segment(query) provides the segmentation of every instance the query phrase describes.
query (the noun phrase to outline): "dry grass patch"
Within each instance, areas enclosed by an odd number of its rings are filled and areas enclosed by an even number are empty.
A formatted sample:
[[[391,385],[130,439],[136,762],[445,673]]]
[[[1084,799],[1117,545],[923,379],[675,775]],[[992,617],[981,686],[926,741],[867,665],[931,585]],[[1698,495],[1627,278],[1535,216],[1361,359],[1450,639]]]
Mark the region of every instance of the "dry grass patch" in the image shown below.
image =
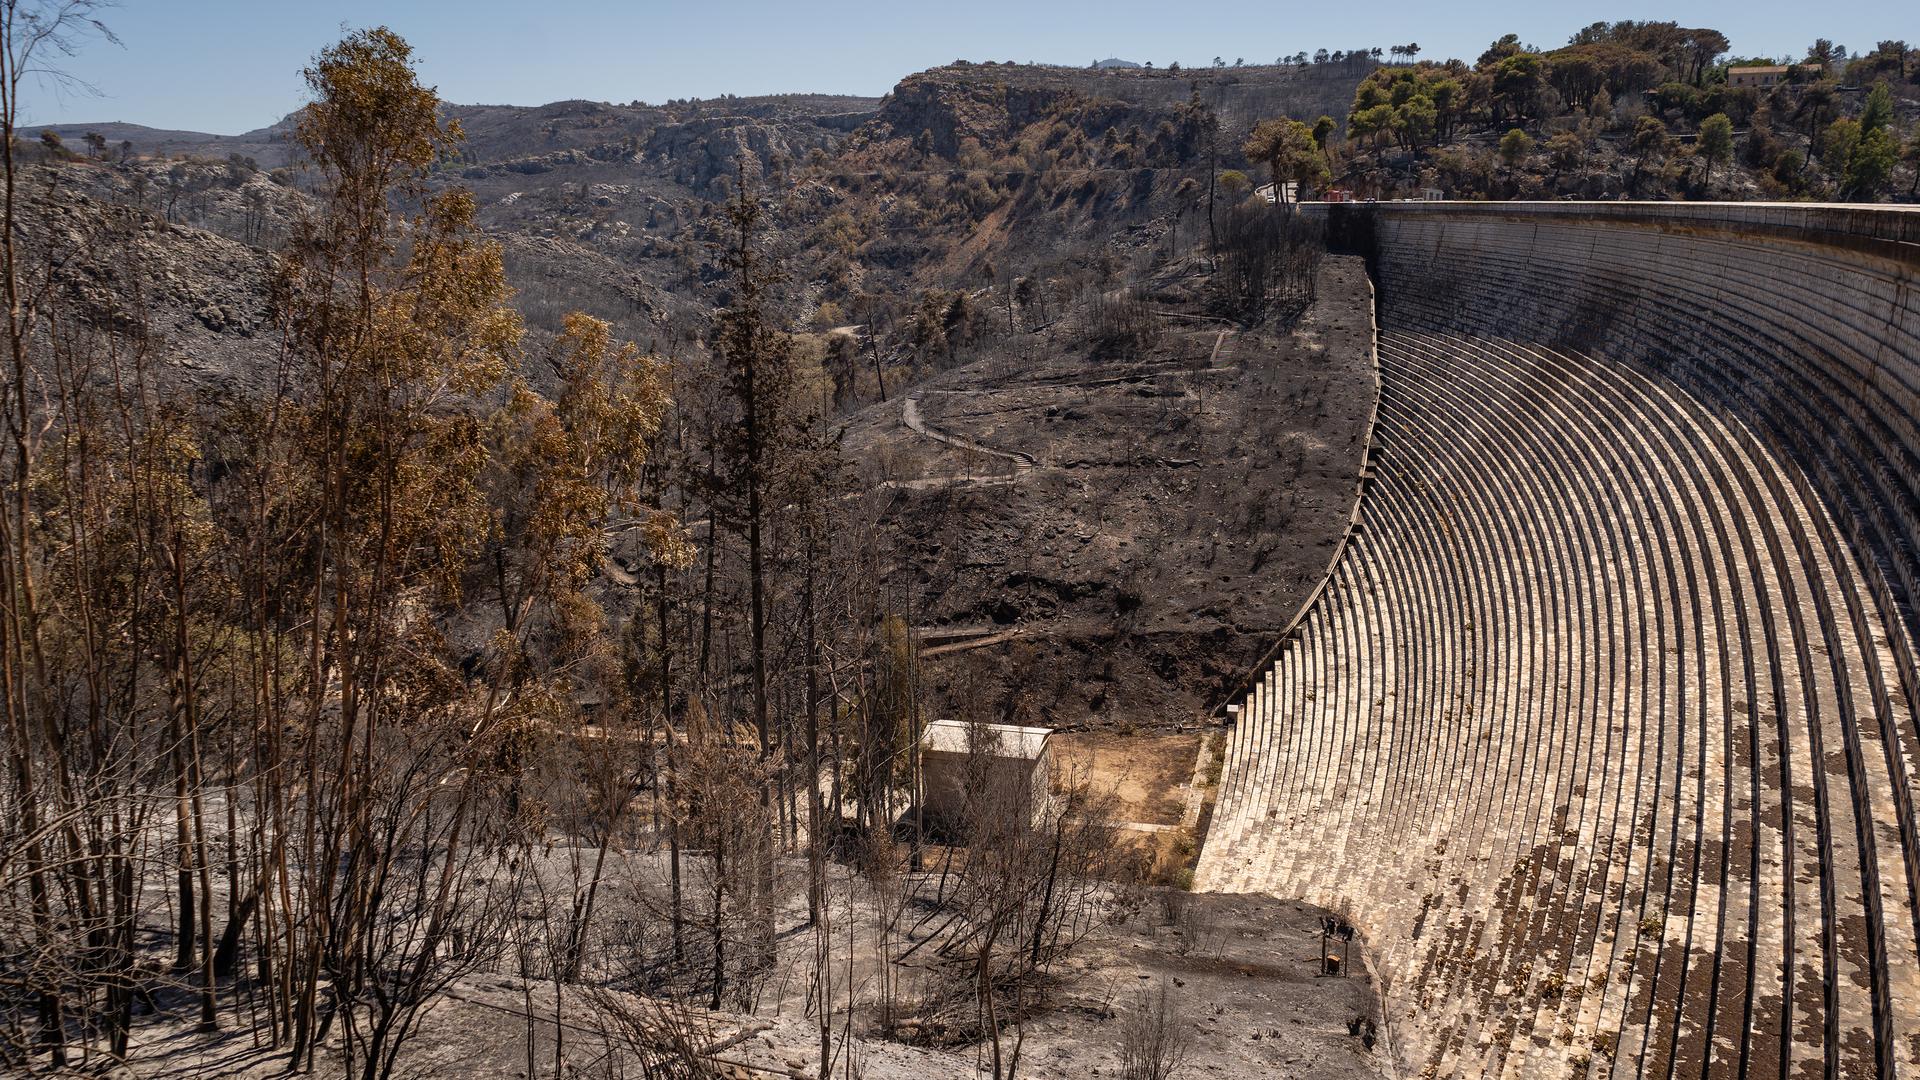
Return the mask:
[[[1186,808],[1187,789],[1191,780],[1202,736],[1196,734],[1129,736],[1097,732],[1076,732],[1057,735],[1052,739],[1056,776],[1078,776],[1118,801],[1113,811],[1117,821],[1170,826],[1181,825]]]

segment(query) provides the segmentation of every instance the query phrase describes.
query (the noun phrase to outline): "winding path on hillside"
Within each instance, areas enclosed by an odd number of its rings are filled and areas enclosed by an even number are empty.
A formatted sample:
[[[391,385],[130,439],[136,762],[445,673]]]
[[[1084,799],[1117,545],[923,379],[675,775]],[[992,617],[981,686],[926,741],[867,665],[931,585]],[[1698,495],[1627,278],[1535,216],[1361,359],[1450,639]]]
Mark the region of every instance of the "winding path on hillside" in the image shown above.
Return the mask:
[[[977,453],[1009,462],[1017,474],[1034,468],[1036,463],[1033,456],[1024,452],[993,447],[970,439],[937,429],[927,424],[920,411],[920,399],[927,391],[917,389],[902,397],[902,421],[912,431],[940,443],[968,452]],[[970,475],[957,478],[932,478],[956,482],[968,480]],[[948,393],[991,392],[981,391],[952,390],[935,392]]]
[[[901,419],[906,427],[925,438],[966,452],[977,453],[1011,464],[1011,473],[980,475],[971,472],[883,482],[882,487],[897,490],[928,490],[961,486],[980,487],[1015,483],[1040,467],[1032,454],[996,447],[934,427],[926,421],[920,409],[920,399],[927,393],[958,394],[995,393],[1005,388],[951,389],[928,390],[922,387],[902,397]],[[999,645],[1032,633],[1033,625],[1007,627],[994,626],[967,628],[923,628],[922,633],[938,633],[947,639],[924,649],[920,656],[930,659]],[[1063,389],[1087,389],[1138,381],[1145,376],[1131,375],[1092,380],[1028,384],[1028,388],[1040,386]],[[1215,356],[1225,335],[1224,330],[1214,345]]]
[[[1012,473],[981,475],[971,473],[953,474],[885,482],[883,486],[919,490],[967,484],[976,485],[1009,483],[1041,466],[1033,454],[986,444],[936,427],[928,423],[920,407],[921,400],[926,394],[974,395],[1036,389],[1083,390],[1142,383],[1163,372],[1134,371],[1095,379],[1068,379],[1035,381],[999,387],[915,389],[902,397],[901,420],[906,427],[923,437],[965,452],[975,453],[1006,462],[1012,466]],[[1214,374],[1238,372],[1238,366],[1216,367],[1220,347],[1233,331],[1228,329],[1218,332],[1209,357],[1209,366],[1199,370]],[[1192,397],[1191,387],[1181,386],[1182,396]]]

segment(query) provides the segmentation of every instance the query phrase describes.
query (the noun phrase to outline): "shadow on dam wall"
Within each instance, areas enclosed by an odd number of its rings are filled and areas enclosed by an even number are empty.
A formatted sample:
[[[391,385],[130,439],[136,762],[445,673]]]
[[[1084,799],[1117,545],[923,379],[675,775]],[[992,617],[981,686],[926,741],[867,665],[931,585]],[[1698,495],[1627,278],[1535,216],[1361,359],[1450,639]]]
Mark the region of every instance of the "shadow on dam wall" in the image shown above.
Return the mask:
[[[1745,203],[1438,203],[1306,204],[1304,212],[1326,214],[1329,247],[1363,257],[1376,284],[1382,328],[1418,327],[1465,335],[1542,343],[1650,368],[1747,426],[1802,467],[1822,503],[1867,556],[1875,599],[1920,637],[1920,344],[1920,207]]]

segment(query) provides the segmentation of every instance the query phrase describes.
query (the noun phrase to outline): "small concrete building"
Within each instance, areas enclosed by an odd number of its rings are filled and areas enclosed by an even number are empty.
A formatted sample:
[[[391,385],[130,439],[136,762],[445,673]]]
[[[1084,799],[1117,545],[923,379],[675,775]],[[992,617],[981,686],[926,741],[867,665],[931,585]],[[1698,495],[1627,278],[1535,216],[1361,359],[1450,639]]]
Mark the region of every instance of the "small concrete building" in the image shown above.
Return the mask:
[[[991,800],[1011,802],[1035,824],[1044,819],[1051,805],[1051,729],[997,724],[971,724],[953,719],[929,722],[920,743],[926,821],[935,828],[956,833],[963,829],[969,782],[978,784]]]

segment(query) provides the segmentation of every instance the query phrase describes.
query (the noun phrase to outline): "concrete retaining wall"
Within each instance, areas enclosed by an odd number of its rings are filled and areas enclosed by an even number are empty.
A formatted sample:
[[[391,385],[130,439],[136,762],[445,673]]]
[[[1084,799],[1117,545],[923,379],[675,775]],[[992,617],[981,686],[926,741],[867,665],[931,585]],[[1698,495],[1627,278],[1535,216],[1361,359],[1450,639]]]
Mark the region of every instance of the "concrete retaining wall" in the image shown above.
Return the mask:
[[[1380,960],[1391,1046],[1407,1073],[1440,1076],[1920,1075],[1920,619],[1920,210],[1807,205],[1421,203],[1322,207],[1334,245],[1367,257],[1377,282],[1381,397],[1376,476],[1366,484],[1352,540],[1237,716],[1196,887],[1295,896],[1348,913]]]

